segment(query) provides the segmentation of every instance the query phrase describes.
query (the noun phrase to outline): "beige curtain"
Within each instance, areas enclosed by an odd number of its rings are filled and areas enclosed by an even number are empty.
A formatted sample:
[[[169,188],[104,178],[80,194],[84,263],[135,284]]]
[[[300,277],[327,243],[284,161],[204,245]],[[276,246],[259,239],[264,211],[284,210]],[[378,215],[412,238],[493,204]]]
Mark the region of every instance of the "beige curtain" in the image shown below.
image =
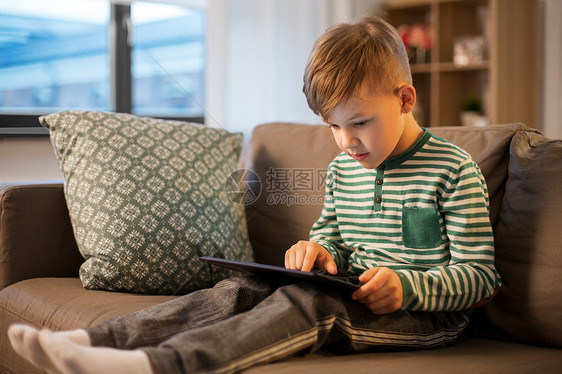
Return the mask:
[[[330,25],[352,19],[354,10],[353,1],[349,0],[208,0],[208,33],[206,119],[208,125],[221,127],[231,131],[242,131],[247,138],[257,124],[273,121],[290,121],[310,123],[320,123],[319,119],[309,110],[302,89],[302,78],[305,65],[314,41]]]

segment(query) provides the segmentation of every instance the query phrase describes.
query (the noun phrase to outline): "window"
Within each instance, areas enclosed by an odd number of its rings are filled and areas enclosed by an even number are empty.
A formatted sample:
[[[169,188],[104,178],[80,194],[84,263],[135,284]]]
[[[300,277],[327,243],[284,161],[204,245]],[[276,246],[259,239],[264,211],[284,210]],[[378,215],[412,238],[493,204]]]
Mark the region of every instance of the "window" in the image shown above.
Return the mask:
[[[142,115],[152,115],[172,117],[194,117],[203,116],[205,51],[205,15],[202,11],[196,12],[181,6],[137,2],[132,5],[131,14],[133,29],[132,69],[133,87],[133,112]]]
[[[202,122],[204,101],[205,36],[206,18],[203,1],[183,0],[156,1],[94,0],[20,0],[0,5],[0,133],[23,133],[24,128],[40,129],[37,119],[38,115],[69,109],[84,109],[129,112],[141,115],[196,120]]]

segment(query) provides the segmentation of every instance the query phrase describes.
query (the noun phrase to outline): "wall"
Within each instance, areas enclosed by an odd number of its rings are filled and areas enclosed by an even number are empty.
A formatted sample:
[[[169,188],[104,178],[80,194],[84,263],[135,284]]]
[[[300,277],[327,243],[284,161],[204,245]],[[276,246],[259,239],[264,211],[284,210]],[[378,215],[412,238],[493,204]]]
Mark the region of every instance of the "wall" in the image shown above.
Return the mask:
[[[40,137],[0,137],[0,182],[48,180],[62,179],[62,175],[59,170],[53,149],[48,136],[42,136]]]

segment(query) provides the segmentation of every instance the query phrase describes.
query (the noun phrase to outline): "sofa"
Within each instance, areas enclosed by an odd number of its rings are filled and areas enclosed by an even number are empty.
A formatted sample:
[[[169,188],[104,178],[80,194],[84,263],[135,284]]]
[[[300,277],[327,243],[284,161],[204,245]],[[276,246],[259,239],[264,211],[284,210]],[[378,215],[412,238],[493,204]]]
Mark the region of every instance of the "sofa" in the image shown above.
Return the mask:
[[[247,373],[422,373],[562,373],[562,365],[562,198],[562,140],[548,140],[538,131],[518,123],[475,128],[469,127],[431,127],[432,133],[450,140],[467,150],[480,166],[486,179],[490,197],[490,214],[496,242],[496,266],[503,279],[503,287],[491,302],[473,311],[471,323],[462,340],[453,346],[434,350],[373,352],[349,355],[337,355],[323,351],[294,357],[248,369]],[[55,330],[72,329],[93,325],[113,316],[122,315],[173,299],[178,295],[157,295],[85,289],[78,277],[80,267],[84,260],[78,249],[65,200],[63,181],[2,183],[0,189],[0,372],[23,374],[41,372],[18,356],[10,346],[5,330],[13,323],[23,323]],[[256,262],[282,265],[284,251],[297,240],[307,238],[309,229],[321,211],[325,170],[331,159],[339,152],[327,126],[289,123],[270,123],[256,126],[239,168],[251,171],[253,186],[251,199],[244,202],[249,237]]]

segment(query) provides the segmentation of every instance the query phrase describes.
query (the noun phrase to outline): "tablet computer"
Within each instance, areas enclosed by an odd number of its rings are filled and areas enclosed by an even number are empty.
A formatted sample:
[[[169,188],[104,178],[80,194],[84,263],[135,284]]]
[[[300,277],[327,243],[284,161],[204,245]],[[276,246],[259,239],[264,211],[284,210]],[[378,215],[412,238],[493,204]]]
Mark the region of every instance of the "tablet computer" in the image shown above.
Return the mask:
[[[263,275],[273,277],[278,279],[282,278],[286,280],[304,280],[325,285],[327,287],[332,287],[339,288],[344,290],[353,291],[357,289],[362,285],[359,281],[357,276],[346,274],[331,275],[322,273],[287,269],[283,267],[242,261],[211,257],[200,257],[201,261],[214,265],[245,273]]]

